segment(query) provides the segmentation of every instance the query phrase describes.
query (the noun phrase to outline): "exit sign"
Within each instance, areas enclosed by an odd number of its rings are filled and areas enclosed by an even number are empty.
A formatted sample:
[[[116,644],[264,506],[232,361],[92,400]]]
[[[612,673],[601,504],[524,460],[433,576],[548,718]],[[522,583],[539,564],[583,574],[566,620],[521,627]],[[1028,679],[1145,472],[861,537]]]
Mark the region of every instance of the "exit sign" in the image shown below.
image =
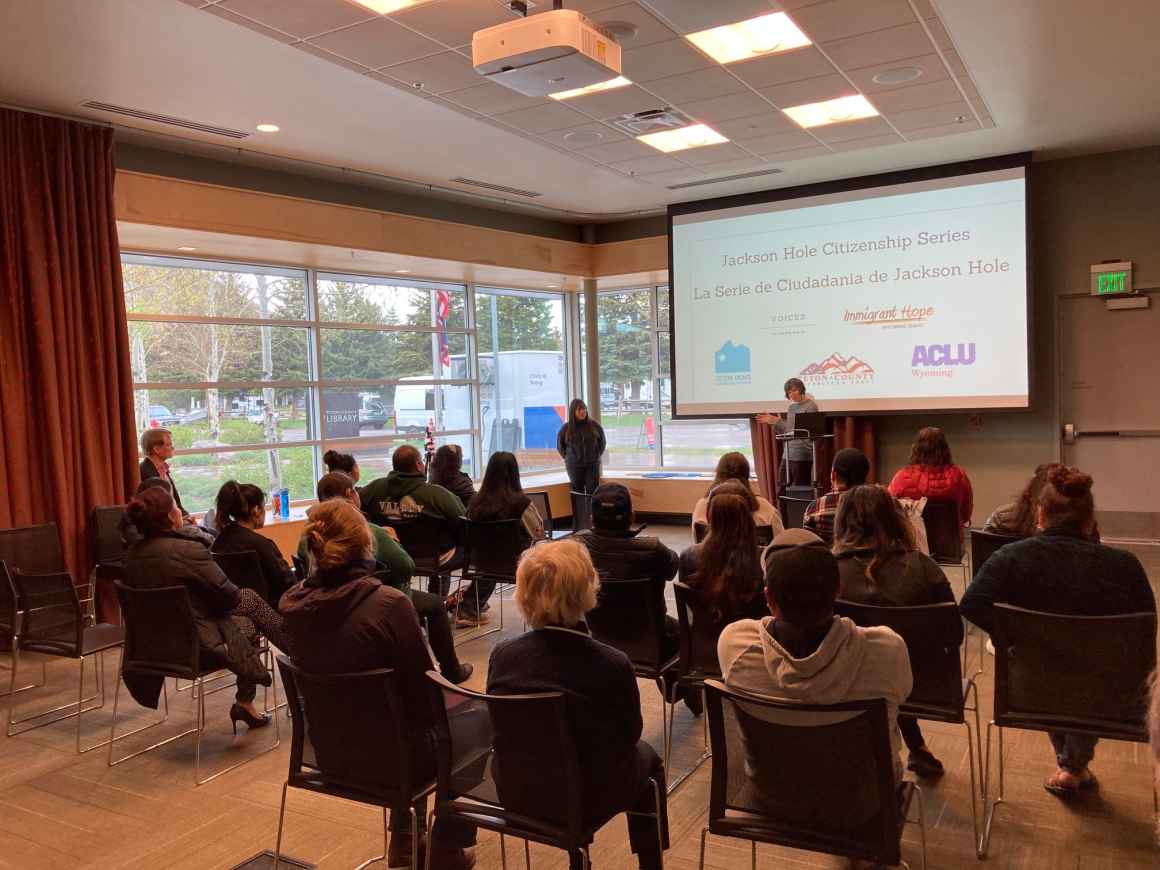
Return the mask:
[[[1096,264],[1090,267],[1091,279],[1090,294],[1104,296],[1129,294],[1133,292],[1132,275],[1132,263],[1127,261]]]

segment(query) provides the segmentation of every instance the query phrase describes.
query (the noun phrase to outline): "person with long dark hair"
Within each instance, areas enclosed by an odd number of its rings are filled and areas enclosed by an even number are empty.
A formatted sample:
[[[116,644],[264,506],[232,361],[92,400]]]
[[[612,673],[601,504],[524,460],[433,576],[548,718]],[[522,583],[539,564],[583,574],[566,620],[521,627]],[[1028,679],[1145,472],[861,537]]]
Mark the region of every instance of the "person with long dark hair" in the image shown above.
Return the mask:
[[[845,492],[840,500],[835,520],[833,550],[838,562],[841,587],[838,597],[851,602],[881,607],[906,607],[955,601],[949,582],[937,563],[917,550],[913,530],[895,499],[887,490],[876,485],[859,485]],[[899,715],[898,725],[909,752],[908,769],[923,777],[941,776],[945,769],[926,745],[919,725],[915,717]],[[961,620],[955,620],[956,632],[944,639],[948,648],[958,647],[962,640]]]
[[[268,600],[274,607],[283,593],[295,582],[292,571],[274,541],[256,532],[265,525],[265,494],[259,487],[230,480],[220,488],[215,503],[215,521],[219,532],[212,547],[213,553],[237,553],[249,551],[257,555],[261,573],[270,596]]]
[[[564,460],[572,491],[593,494],[599,484],[601,458],[606,448],[606,440],[604,431],[600,424],[589,416],[587,407],[582,399],[576,398],[569,405],[567,420],[557,434],[557,451]]]
[[[543,521],[522,488],[518,463],[514,454],[499,450],[490,457],[479,491],[472,499],[466,510],[467,519],[477,522],[489,522],[520,519],[526,546],[545,537]],[[488,621],[485,606],[496,585],[495,578],[477,577],[460,594],[449,599],[449,606],[458,606],[457,627],[474,627]]]
[[[912,447],[909,464],[895,474],[889,486],[890,493],[898,498],[920,499],[924,497],[932,499],[948,499],[954,501],[957,507],[961,531],[970,525],[973,508],[973,492],[968,476],[962,468],[954,464],[948,442],[942,429],[935,427],[924,427],[918,433]]]
[[[469,503],[476,493],[471,477],[462,471],[462,448],[457,444],[444,444],[437,449],[430,464],[429,471],[429,482],[443,487],[458,496],[465,505]]]
[[[709,611],[718,627],[742,618],[760,619],[768,613],[764,600],[763,571],[760,563],[755,524],[750,506],[743,495],[718,488],[709,496],[708,517],[708,534],[703,542],[687,548],[680,556],[678,574],[680,580],[698,591],[702,603]]]
[[[994,603],[1064,615],[1103,616],[1156,611],[1154,596],[1147,575],[1136,556],[1126,551],[1106,546],[1092,540],[1095,523],[1092,477],[1075,468],[1061,465],[1050,470],[1037,504],[1037,525],[1041,533],[1008,544],[996,551],[978,570],[963,596],[959,607],[964,617],[989,633],[994,626]],[[1098,789],[1098,783],[1089,768],[1098,738],[1067,732],[1049,732],[1058,763],[1057,771],[1043,783],[1046,790],[1061,797]]]
[[[771,526],[773,537],[785,529],[779,512],[775,506],[763,497],[752,493],[750,486],[750,465],[746,456],[739,452],[734,451],[725,453],[720,457],[716,466],[714,479],[704,497],[697,501],[692,512],[692,522],[694,527],[699,523],[707,523],[709,500],[715,490],[728,481],[740,482],[750,494],[748,500],[751,505],[751,511],[754,524],[758,526]]]
[[[1036,516],[1039,499],[1047,483],[1049,474],[1062,464],[1054,462],[1037,465],[1033,475],[1015,501],[996,508],[984,523],[983,531],[1017,537],[1027,537],[1037,533]]]

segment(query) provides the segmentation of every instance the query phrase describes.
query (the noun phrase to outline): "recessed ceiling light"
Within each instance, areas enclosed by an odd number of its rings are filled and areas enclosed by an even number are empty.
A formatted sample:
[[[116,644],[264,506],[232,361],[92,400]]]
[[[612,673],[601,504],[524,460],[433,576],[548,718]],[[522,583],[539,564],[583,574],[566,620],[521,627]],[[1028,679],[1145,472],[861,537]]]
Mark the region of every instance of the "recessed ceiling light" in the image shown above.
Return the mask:
[[[549,284],[548,283],[547,288],[552,289],[559,288],[560,284]]]
[[[178,246],[176,250],[183,252],[193,252],[197,250],[197,248],[193,246]]]
[[[552,98],[558,100],[564,100],[579,96],[622,87],[632,84],[632,82],[623,76],[619,76],[610,80],[579,88],[557,92],[549,95]]]
[[[408,269],[397,269],[394,271],[398,274],[408,274],[412,271]]]
[[[902,84],[910,82],[920,78],[923,74],[923,69],[916,67],[899,67],[880,72],[872,77],[872,81],[877,84],[889,86]]]
[[[732,24],[726,25],[688,34],[686,38],[708,55],[721,64],[726,64],[750,58],[810,45],[811,41],[783,11]]]
[[[820,102],[801,105],[783,109],[784,113],[801,126],[807,128],[877,116],[878,112],[865,96],[859,94]]]
[[[640,141],[665,153],[727,142],[728,139],[706,125],[702,124],[696,124],[681,128],[643,135],[635,137]]]
[[[279,126],[271,123],[261,123],[256,126],[257,131],[265,133],[274,133],[279,132],[280,128]]]
[[[411,7],[427,1],[425,0],[354,0],[354,2],[371,10],[381,15],[385,15]]]

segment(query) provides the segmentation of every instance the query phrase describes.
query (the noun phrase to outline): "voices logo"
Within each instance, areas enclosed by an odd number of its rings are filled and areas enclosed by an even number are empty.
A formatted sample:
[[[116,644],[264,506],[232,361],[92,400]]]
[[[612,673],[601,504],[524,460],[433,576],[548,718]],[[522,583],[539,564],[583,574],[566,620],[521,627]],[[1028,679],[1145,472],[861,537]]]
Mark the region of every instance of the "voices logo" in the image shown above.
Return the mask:
[[[939,344],[916,345],[913,350],[911,364],[913,377],[919,378],[934,377],[953,378],[956,367],[973,365],[976,360],[976,346],[974,342],[962,342],[955,344],[946,343]]]

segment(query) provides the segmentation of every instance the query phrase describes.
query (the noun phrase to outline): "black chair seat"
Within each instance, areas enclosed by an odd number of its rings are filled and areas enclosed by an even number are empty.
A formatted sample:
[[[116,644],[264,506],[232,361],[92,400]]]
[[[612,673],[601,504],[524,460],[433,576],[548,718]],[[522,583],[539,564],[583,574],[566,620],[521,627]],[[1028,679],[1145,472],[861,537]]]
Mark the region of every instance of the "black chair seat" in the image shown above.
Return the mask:
[[[648,679],[656,679],[677,666],[679,659],[679,652],[667,660],[658,665],[651,663],[631,662],[634,672],[637,677]]]
[[[21,643],[21,650],[56,656],[78,658],[120,646],[124,640],[124,631],[122,627],[104,623],[86,627],[83,631],[82,640],[79,651],[75,639],[71,637],[59,640],[43,639],[30,640]]]
[[[358,784],[347,781],[336,781],[321,772],[304,769],[287,777],[287,784],[291,787],[361,803],[396,808],[405,813],[414,799],[414,795],[399,793],[392,795],[373,785],[362,788]],[[435,789],[435,781],[433,777],[429,782],[421,784],[416,788],[425,794]]]
[[[614,813],[596,821],[586,820],[576,836],[572,836],[566,828],[552,825],[541,820],[509,812],[503,818],[489,813],[486,805],[473,806],[474,802],[459,799],[451,802],[456,811],[456,817],[484,829],[511,834],[513,827],[518,828],[518,837],[562,849],[581,849],[591,844],[597,831],[620,813]]]
[[[1102,720],[1095,721],[1079,717],[1072,717],[1057,715],[1036,715],[1024,713],[1017,715],[995,716],[994,724],[1003,728],[1084,734],[1107,739],[1149,743],[1149,734],[1145,726],[1132,727],[1126,724],[1115,724]]]

